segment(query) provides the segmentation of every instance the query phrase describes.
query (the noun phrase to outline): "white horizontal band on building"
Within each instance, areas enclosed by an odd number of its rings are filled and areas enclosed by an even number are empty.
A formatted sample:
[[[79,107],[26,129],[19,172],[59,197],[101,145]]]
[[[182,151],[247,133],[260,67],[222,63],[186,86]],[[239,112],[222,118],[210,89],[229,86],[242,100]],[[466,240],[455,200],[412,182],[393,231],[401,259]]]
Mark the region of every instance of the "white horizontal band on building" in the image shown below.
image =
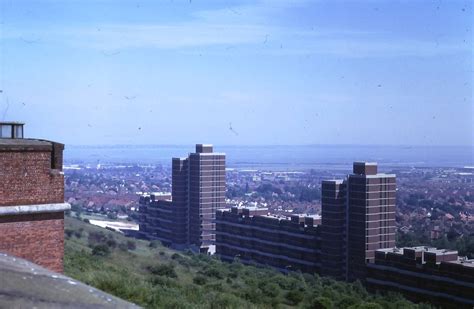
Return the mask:
[[[0,206],[0,215],[12,215],[27,214],[44,213],[59,212],[66,211],[71,209],[71,205],[68,203],[52,203],[48,204],[39,204],[29,205],[7,206]]]

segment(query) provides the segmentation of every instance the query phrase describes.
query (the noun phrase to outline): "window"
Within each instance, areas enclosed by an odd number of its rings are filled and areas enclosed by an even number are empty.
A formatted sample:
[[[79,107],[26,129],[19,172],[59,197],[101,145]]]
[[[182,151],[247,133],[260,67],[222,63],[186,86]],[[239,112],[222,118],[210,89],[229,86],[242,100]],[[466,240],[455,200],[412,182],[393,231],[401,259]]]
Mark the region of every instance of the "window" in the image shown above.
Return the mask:
[[[0,132],[0,137],[3,138],[11,138],[11,126],[9,125],[1,125]]]

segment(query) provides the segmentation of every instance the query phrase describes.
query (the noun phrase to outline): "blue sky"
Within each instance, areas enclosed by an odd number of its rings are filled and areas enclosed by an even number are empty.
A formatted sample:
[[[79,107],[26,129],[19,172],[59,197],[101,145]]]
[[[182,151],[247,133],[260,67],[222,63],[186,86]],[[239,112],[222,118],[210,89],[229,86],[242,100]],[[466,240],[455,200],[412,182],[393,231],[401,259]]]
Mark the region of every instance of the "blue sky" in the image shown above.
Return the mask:
[[[419,145],[473,145],[474,137],[473,71],[472,67],[473,9],[471,1],[377,1],[373,0],[333,1],[278,0],[220,1],[14,1],[0,0],[0,117],[5,120],[26,121],[26,135],[61,141],[68,144],[189,144],[200,142],[219,144],[364,144]]]

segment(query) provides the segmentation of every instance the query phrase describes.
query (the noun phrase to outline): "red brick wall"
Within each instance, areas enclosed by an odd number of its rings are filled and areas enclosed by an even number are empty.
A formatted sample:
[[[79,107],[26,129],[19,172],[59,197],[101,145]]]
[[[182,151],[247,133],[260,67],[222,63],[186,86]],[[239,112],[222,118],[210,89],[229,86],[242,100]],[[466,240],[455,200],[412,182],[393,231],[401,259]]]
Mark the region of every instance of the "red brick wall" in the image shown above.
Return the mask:
[[[59,169],[51,169],[52,163],[52,153],[45,151],[20,151],[18,152],[0,152],[0,206],[7,206],[52,203],[60,203],[64,202],[64,177]]]
[[[26,259],[54,271],[59,272],[63,272],[64,238],[64,212],[56,213],[30,214],[18,215],[0,216],[0,252],[3,252]]]

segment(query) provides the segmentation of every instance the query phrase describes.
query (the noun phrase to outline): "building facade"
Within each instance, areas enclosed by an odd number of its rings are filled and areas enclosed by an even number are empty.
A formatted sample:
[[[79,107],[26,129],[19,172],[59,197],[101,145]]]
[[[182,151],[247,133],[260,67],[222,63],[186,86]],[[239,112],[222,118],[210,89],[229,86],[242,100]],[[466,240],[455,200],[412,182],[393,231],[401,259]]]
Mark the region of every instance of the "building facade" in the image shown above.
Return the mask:
[[[268,265],[283,271],[299,271],[313,273],[320,273],[320,249],[319,218],[314,217],[294,216],[287,218],[272,216],[268,215],[268,208],[242,208],[234,207],[230,210],[223,210],[217,211],[216,226],[216,253],[221,259],[231,261],[237,258],[242,262],[247,264]]]
[[[140,230],[142,237],[161,241],[166,245],[179,249],[189,248],[204,253],[214,253],[216,210],[220,209],[225,207],[225,193],[226,189],[225,174],[225,154],[213,152],[213,145],[197,144],[195,152],[184,158],[172,158],[172,192],[170,201],[159,201],[156,196],[144,196],[140,198]]]
[[[411,247],[409,248],[398,248],[380,249],[375,252],[374,263],[367,264],[367,274],[366,283],[369,290],[380,291],[392,291],[401,293],[411,300],[418,302],[429,302],[443,308],[474,308],[474,261],[459,257],[456,251],[445,250],[427,247]]]
[[[322,274],[336,278],[351,281],[359,280],[364,281],[366,274],[366,264],[374,262],[375,250],[394,247],[396,225],[395,221],[396,185],[396,176],[392,174],[386,174],[378,173],[378,167],[376,163],[354,162],[353,171],[346,179],[338,180],[326,180],[322,182]]]
[[[175,234],[173,233],[174,225],[174,208],[171,201],[171,196],[152,194],[144,194],[140,196],[139,203],[139,218],[140,216],[139,233],[140,237],[150,240],[158,240],[167,246],[171,246],[175,238]]]
[[[347,205],[346,207],[347,199],[347,181],[343,180],[323,180],[321,187],[321,201],[322,205],[321,212],[322,217],[321,234],[321,262],[323,266],[320,273],[325,276],[329,276],[339,280],[345,280],[347,269],[346,265],[347,261]]]
[[[174,222],[173,232],[174,236],[174,246],[177,248],[183,248],[188,244],[189,222],[188,192],[189,172],[189,158],[172,158],[172,203],[174,214],[173,218]]]
[[[189,162],[188,186],[189,235],[188,239],[191,246],[204,253],[214,253],[215,249],[215,228],[216,211],[225,207],[226,180],[225,169],[225,154],[221,153],[214,153],[212,145],[197,144],[195,153],[191,153],[188,158]]]
[[[396,197],[396,176],[392,174],[378,174],[377,163],[355,162],[353,166],[353,174],[349,175],[347,181],[347,209],[348,213],[347,242],[347,273],[349,281],[359,280],[363,281],[366,275],[366,264],[374,262],[376,250],[384,248],[390,248],[395,246],[395,242],[396,224],[395,219]]]
[[[0,128],[0,251],[26,259],[54,271],[63,272],[64,240],[64,211],[70,209],[70,205],[64,202],[64,175],[62,171],[64,144],[49,141],[23,138],[23,124],[2,122]]]

